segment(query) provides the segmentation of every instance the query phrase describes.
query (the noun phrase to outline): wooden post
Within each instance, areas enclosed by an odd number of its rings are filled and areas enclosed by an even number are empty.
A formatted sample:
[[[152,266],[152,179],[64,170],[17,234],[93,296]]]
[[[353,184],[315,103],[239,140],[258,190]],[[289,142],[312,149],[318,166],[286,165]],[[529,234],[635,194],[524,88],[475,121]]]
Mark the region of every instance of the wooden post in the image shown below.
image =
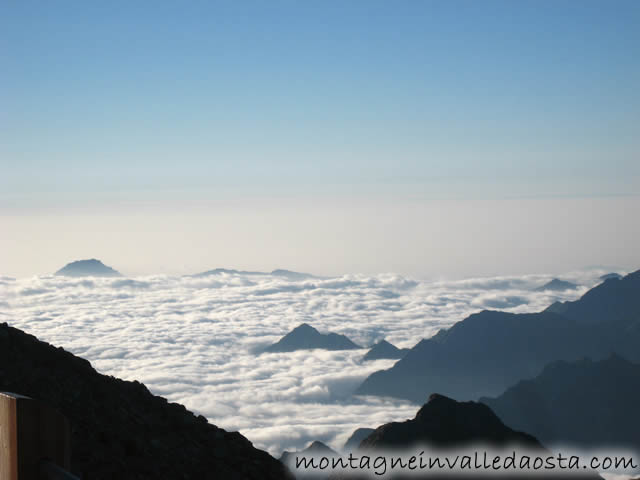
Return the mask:
[[[61,468],[69,470],[70,466],[70,426],[68,420],[62,415],[41,402],[17,394],[0,392],[0,480],[40,480],[41,476],[40,470],[42,462],[47,460]]]

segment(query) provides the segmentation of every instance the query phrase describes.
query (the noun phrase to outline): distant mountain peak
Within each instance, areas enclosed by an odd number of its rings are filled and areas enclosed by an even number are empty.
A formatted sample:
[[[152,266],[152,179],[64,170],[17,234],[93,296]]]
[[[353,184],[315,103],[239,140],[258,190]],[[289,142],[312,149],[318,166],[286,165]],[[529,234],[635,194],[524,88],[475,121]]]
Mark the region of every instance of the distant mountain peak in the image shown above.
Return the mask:
[[[274,269],[270,274],[274,276],[278,276],[286,278],[290,280],[304,280],[310,278],[314,278],[314,276],[310,274],[301,272],[297,272],[284,269]]]
[[[318,451],[322,452],[323,451],[327,452],[330,451],[335,453],[332,449],[322,442],[317,440],[316,440],[311,443],[307,449],[309,451]]]
[[[93,258],[91,259],[80,260],[69,263],[55,273],[54,275],[76,277],[91,276],[104,277],[117,277],[122,276],[118,271],[104,264],[98,259]]]
[[[248,275],[252,276],[259,275],[269,275],[286,278],[286,279],[295,281],[308,279],[309,278],[314,278],[314,276],[310,274],[283,269],[275,269],[270,272],[250,271],[222,268],[221,267],[191,275],[193,277],[203,277],[223,274],[232,275]]]
[[[293,329],[292,331],[305,331],[305,330],[309,331],[313,331],[318,332],[317,329],[316,329],[307,323],[303,323]]]
[[[359,349],[361,347],[353,342],[346,336],[334,333],[323,334],[307,323],[302,323],[296,327],[277,342],[266,348],[263,352],[271,353],[280,352],[290,352],[298,350],[315,349],[338,350]]]
[[[399,349],[389,342],[383,339],[371,347],[371,349],[366,353],[362,359],[363,361],[367,361],[379,359],[402,359],[410,349]]]
[[[537,291],[561,291],[572,290],[578,288],[577,284],[555,278],[550,281],[542,286],[535,289]]]

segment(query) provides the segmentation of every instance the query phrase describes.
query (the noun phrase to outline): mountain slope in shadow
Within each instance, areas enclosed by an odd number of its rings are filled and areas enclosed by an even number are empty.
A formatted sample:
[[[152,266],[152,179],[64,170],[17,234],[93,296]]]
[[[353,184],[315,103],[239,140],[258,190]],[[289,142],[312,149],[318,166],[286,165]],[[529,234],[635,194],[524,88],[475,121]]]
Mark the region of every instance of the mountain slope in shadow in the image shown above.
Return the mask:
[[[407,448],[418,445],[422,445],[438,448],[449,448],[471,446],[481,442],[486,445],[497,447],[512,445],[529,448],[541,448],[540,443],[531,435],[515,431],[508,427],[484,404],[473,402],[458,402],[440,394],[432,394],[424,405],[419,410],[414,418],[403,422],[394,422],[378,427],[360,443],[360,448]]]
[[[514,428],[529,432],[542,441],[545,445],[564,444],[588,448],[592,447],[609,448],[619,447],[640,448],[640,410],[637,403],[640,398],[640,365],[634,364],[617,355],[613,355],[597,363],[587,359],[570,363],[560,361],[548,365],[541,374],[534,379],[520,382],[496,398],[481,398],[481,402],[486,404],[506,423]]]
[[[362,441],[372,433],[376,429],[363,427],[355,430],[345,443],[341,451],[347,452],[352,451],[357,449]]]
[[[228,432],[209,423],[204,417],[194,415],[183,406],[154,395],[141,383],[125,381],[96,372],[89,362],[59,348],[54,347],[4,323],[0,325],[0,391],[14,392],[43,401],[69,418],[72,428],[72,473],[90,480],[133,479],[192,479],[219,478],[274,479],[291,478],[290,472],[278,461],[265,452],[254,448],[250,441],[237,432]]]
[[[581,298],[575,301],[563,302],[557,302],[548,307],[547,311],[557,313],[582,323],[596,324],[605,322],[612,326],[622,326],[640,322],[640,274],[640,270],[621,278],[612,277],[585,293]]]
[[[615,352],[633,361],[640,361],[640,286],[640,271],[618,280],[610,279],[589,291],[579,300],[553,306],[542,312],[531,314],[516,314],[493,311],[485,311],[472,315],[430,338],[420,342],[390,369],[373,373],[357,389],[356,394],[388,396],[403,398],[421,404],[432,390],[459,399],[476,399],[482,396],[496,396],[520,380],[536,377],[548,363],[559,360],[576,360],[586,357],[601,359]]]

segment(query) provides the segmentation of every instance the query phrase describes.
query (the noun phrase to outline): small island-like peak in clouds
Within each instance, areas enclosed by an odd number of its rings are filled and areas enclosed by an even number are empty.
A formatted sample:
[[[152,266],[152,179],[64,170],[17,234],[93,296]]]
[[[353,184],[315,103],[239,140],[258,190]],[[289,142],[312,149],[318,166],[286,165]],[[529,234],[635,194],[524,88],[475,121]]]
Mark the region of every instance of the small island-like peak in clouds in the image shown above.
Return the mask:
[[[123,275],[111,267],[106,265],[99,260],[95,259],[88,259],[84,260],[80,260],[74,261],[66,265],[54,274],[60,276],[81,277],[87,276],[104,277],[119,277]]]

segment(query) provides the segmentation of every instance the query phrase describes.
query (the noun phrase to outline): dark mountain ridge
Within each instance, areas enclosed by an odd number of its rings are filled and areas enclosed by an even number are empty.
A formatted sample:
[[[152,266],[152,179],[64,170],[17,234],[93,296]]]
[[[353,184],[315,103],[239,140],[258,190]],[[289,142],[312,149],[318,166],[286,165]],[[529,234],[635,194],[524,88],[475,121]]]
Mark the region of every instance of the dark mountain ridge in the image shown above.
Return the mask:
[[[612,277],[587,292],[579,300],[567,302],[556,302],[545,310],[560,314],[568,318],[581,322],[594,324],[606,322],[611,325],[615,324],[619,326],[640,322],[640,270],[621,278]]]
[[[413,419],[385,424],[377,428],[362,441],[359,446],[360,453],[372,454],[374,450],[393,451],[420,448],[430,452],[466,448],[477,449],[479,445],[496,449],[506,448],[539,452],[540,456],[545,457],[549,454],[534,436],[513,429],[503,423],[490,408],[483,404],[474,402],[459,402],[439,394],[432,394]],[[443,479],[476,478],[525,478],[518,475],[506,475],[496,476],[477,471],[470,475],[457,475],[450,472],[444,474],[426,470],[424,475],[390,475],[393,479],[408,478]],[[582,470],[579,475],[570,477],[577,479],[598,479],[597,474]],[[329,477],[336,480],[351,478],[342,474],[336,474]],[[550,473],[540,478],[567,478]]]
[[[72,425],[72,473],[90,480],[115,479],[198,479],[213,478],[246,479],[277,479],[291,478],[290,472],[269,454],[253,447],[250,441],[237,432],[228,432],[211,424],[202,416],[196,416],[182,406],[152,395],[142,383],[125,381],[96,372],[89,362],[59,348],[54,347],[4,323],[0,325],[0,391],[10,391],[41,400],[67,417]]]
[[[548,446],[556,444],[569,444],[577,447],[640,448],[640,411],[637,407],[640,396],[640,367],[615,354],[606,359],[597,362],[587,359],[569,363],[560,361],[547,365],[541,374],[531,380],[521,381],[496,398],[481,398],[481,402],[489,406],[504,422],[517,429],[530,432]]]
[[[378,427],[360,443],[360,448],[406,448],[418,445],[424,445],[436,448],[457,448],[482,443],[493,447],[516,446],[531,448],[541,448],[540,443],[531,435],[515,431],[508,427],[484,404],[473,402],[458,402],[440,394],[432,394],[424,405],[419,410],[414,418],[403,422],[394,422]]]
[[[485,311],[472,315],[430,338],[421,341],[390,369],[373,373],[357,389],[356,394],[382,395],[408,399],[419,403],[432,391],[436,390],[454,398],[465,399],[498,395],[518,381],[538,375],[547,364],[557,360],[577,360],[584,357],[601,359],[615,352],[632,361],[640,361],[640,292],[640,271],[619,279],[608,280],[590,290],[577,301],[560,304],[562,308],[549,308],[542,312],[530,314],[516,314],[493,311]]]

